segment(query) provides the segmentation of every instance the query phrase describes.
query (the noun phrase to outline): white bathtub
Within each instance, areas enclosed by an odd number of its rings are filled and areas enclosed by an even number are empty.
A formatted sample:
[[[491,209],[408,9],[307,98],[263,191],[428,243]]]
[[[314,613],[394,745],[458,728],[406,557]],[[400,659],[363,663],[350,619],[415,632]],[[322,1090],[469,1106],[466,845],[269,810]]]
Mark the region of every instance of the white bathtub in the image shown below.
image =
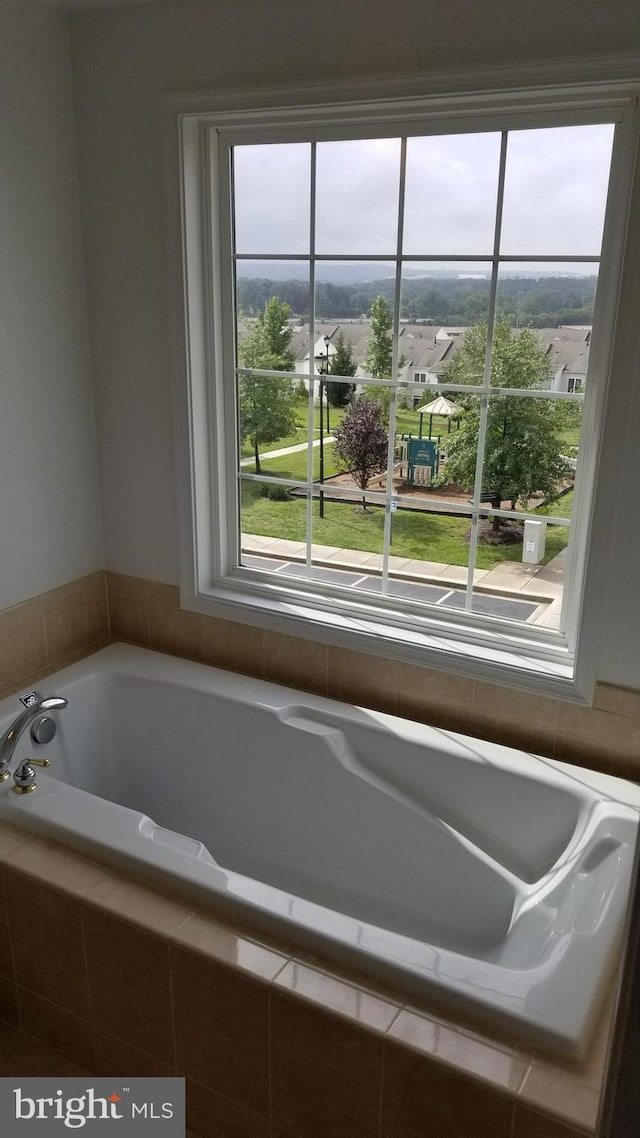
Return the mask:
[[[16,751],[16,761],[30,754],[51,759],[51,775],[39,772],[37,791],[18,797],[7,781],[0,787],[0,817],[66,843],[268,930],[395,984],[400,989],[456,1006],[539,1046],[577,1058],[585,1051],[616,957],[629,894],[637,812],[545,759],[129,646],[114,645],[40,683],[40,692],[66,696],[70,705],[57,715],[59,733],[50,744],[36,746],[26,732]],[[2,730],[21,707],[15,697],[0,703]]]

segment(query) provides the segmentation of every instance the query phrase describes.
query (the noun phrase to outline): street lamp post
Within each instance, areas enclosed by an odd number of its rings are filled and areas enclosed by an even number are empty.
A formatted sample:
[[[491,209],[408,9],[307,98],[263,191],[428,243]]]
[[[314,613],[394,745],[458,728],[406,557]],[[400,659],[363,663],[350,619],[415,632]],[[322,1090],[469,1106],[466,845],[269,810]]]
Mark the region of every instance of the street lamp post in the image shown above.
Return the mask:
[[[320,427],[319,444],[319,480],[322,488],[324,481],[324,421],[323,392],[325,381],[321,378],[319,386],[319,423]],[[329,375],[329,350],[330,338],[327,334],[324,338],[326,353],[326,358],[323,365],[323,357],[320,352],[320,375]],[[324,518],[324,494],[321,487],[319,495],[319,514],[320,518]],[[328,390],[327,393],[327,431],[329,431],[329,407]]]
[[[330,363],[329,354],[330,336],[325,334],[324,340],[326,352],[326,374],[328,378],[330,371]],[[330,406],[328,380],[327,379],[326,395],[327,409],[326,424],[328,436],[330,433]]]
[[[319,427],[320,431],[319,440],[319,478],[321,487],[324,481],[324,431],[323,382],[322,377],[319,384]],[[319,494],[319,517],[324,518],[324,496],[322,487]],[[320,359],[320,374],[323,374],[322,356]]]

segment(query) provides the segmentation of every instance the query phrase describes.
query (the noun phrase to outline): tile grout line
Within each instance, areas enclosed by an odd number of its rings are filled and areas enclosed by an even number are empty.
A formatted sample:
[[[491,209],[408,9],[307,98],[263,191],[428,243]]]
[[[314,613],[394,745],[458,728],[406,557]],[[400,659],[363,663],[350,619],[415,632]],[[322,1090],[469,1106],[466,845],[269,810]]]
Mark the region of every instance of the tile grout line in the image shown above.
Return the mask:
[[[378,1128],[380,1138],[383,1138],[384,1106],[386,1054],[387,1050],[386,1037],[383,1037],[381,1044],[381,1062],[380,1079],[379,1102],[379,1124]]]
[[[169,978],[169,989],[170,1011],[172,1030],[173,1056],[173,1070],[175,1075],[178,1075],[178,1063],[176,1018],[175,1009],[174,986],[173,970],[174,964],[170,940],[167,943],[167,951]]]
[[[273,1119],[273,1013],[273,979],[269,986],[267,997],[267,1074],[268,1096],[268,1117],[269,1131],[271,1132],[274,1124]]]
[[[87,996],[88,1000],[89,1022],[93,1055],[93,1069],[95,1070],[97,1063],[97,1057],[95,1033],[95,1021],[91,982],[90,981],[90,973],[87,950],[87,945],[85,921],[86,910],[83,904],[79,902],[82,942]]]
[[[21,1004],[19,1000],[16,967],[16,956],[13,944],[13,938],[9,916],[9,912],[6,900],[6,894],[4,878],[4,864],[0,868],[0,882],[4,904],[4,910],[6,915],[7,931],[9,943],[9,949],[11,961],[12,981],[15,996],[18,1015],[19,1029],[23,1031],[23,1020]]]

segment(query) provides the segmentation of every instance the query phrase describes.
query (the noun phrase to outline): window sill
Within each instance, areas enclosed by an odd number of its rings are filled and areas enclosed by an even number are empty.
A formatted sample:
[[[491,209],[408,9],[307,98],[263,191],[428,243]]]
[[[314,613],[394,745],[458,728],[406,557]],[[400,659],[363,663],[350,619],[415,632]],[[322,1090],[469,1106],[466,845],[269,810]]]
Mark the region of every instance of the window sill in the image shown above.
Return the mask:
[[[560,641],[542,649],[535,641],[523,639],[505,646],[503,632],[496,632],[493,645],[484,628],[476,643],[469,637],[469,629],[452,623],[446,626],[430,621],[418,629],[390,621],[388,612],[383,618],[368,610],[355,611],[354,606],[337,609],[333,598],[331,612],[311,595],[287,593],[265,585],[262,591],[247,588],[246,580],[226,578],[215,586],[198,592],[182,588],[181,603],[185,609],[311,641],[319,642],[501,685],[585,705],[591,704],[593,686],[588,677],[578,676],[575,662]]]

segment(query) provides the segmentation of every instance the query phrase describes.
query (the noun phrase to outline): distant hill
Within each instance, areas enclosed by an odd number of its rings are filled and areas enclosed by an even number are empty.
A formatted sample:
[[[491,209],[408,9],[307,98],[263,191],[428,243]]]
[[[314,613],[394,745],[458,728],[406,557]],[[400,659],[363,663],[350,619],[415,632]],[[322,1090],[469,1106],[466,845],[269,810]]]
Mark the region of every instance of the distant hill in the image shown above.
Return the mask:
[[[395,279],[395,268],[392,262],[348,262],[317,262],[316,279],[326,282],[347,285]],[[237,262],[237,278],[268,279],[272,281],[307,280],[309,274],[308,263],[304,261],[276,261],[242,260]],[[403,278],[419,280],[458,280],[473,276],[489,280],[491,273],[482,271],[477,262],[460,263],[454,268],[425,268],[424,263],[414,268],[407,264],[403,269]],[[501,275],[506,279],[540,279],[557,277],[557,273],[540,270],[532,277],[532,271],[516,271],[503,271]],[[562,279],[585,279],[582,274],[574,272],[562,273]]]
[[[507,316],[515,327],[529,325],[536,328],[550,328],[562,325],[588,325],[592,323],[597,280],[596,276],[537,274],[514,273],[499,280],[496,314]],[[400,318],[416,323],[469,326],[488,317],[489,280],[476,274],[453,274],[449,271],[426,276],[421,269],[408,271],[403,281]],[[387,266],[370,263],[356,266],[362,275],[354,280],[353,265],[339,267],[349,276],[349,280],[323,279],[325,271],[333,270],[334,265],[322,265],[316,285],[316,320],[357,320],[367,315],[376,296],[382,295],[392,302],[395,285],[395,277],[386,274]],[[305,267],[301,261],[294,276],[275,277],[275,271],[290,270],[295,263],[261,262],[261,268],[268,270],[269,276],[237,276],[237,298],[240,311],[249,316],[261,311],[274,294],[289,304],[294,315],[304,322],[309,318],[309,290]],[[239,263],[250,266],[253,262]]]

